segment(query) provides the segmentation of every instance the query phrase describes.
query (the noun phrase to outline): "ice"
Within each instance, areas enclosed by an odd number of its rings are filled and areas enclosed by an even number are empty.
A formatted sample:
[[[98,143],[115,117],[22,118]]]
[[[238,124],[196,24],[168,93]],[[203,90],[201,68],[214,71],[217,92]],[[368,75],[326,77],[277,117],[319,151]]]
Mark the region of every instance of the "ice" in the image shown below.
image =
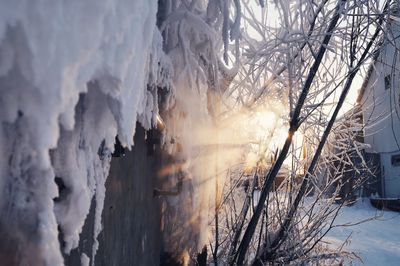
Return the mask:
[[[88,256],[84,253],[82,253],[81,256],[81,266],[89,266],[90,260]]]
[[[149,91],[146,85],[151,76],[153,86],[166,83],[169,74],[159,70],[168,64],[161,51],[161,38],[157,35],[156,24],[157,1],[110,0],[106,1],[88,0],[55,1],[47,0],[39,1],[20,0],[16,1],[4,1],[0,10],[0,148],[2,152],[0,163],[0,223],[10,227],[1,226],[1,230],[8,230],[12,240],[21,244],[21,248],[29,252],[21,260],[30,260],[32,264],[62,265],[63,261],[58,240],[58,224],[66,245],[61,249],[67,253],[78,245],[79,237],[93,197],[96,202],[94,240],[101,230],[101,215],[105,193],[104,185],[108,172],[114,141],[117,134],[123,145],[131,147],[138,117],[148,127],[158,111],[154,91]],[[40,244],[33,250],[29,249],[29,240]],[[98,242],[94,242],[92,264]],[[60,185],[65,187],[59,193]]]
[[[5,236],[4,243],[15,243],[10,246],[27,252],[23,256],[15,257],[16,263],[22,264],[28,261],[34,265],[63,265],[62,252],[68,253],[79,245],[79,237],[93,198],[95,203],[94,243],[91,256],[92,265],[98,245],[97,237],[101,229],[101,216],[105,195],[105,182],[108,172],[116,134],[122,145],[128,148],[132,146],[137,121],[146,129],[153,126],[159,111],[158,91],[166,89],[162,109],[171,110],[168,117],[163,117],[168,124],[168,131],[162,137],[168,145],[174,139],[184,146],[184,156],[189,160],[193,146],[201,142],[192,139],[192,131],[197,134],[211,123],[206,94],[210,89],[217,93],[224,92],[218,85],[228,86],[237,71],[237,65],[230,70],[219,63],[223,53],[221,45],[225,43],[225,56],[228,52],[229,36],[236,41],[239,36],[240,4],[235,0],[236,12],[233,25],[229,24],[228,1],[224,1],[225,7],[223,17],[225,27],[222,34],[219,4],[214,0],[206,7],[206,2],[194,2],[189,6],[179,1],[168,9],[158,31],[156,25],[158,0],[96,0],[42,1],[18,0],[2,2],[0,12],[0,148],[2,152],[0,163],[0,234]],[[82,253],[82,264],[88,265],[88,256]],[[58,240],[59,233],[62,238],[62,247]],[[205,218],[201,223],[206,226]]]

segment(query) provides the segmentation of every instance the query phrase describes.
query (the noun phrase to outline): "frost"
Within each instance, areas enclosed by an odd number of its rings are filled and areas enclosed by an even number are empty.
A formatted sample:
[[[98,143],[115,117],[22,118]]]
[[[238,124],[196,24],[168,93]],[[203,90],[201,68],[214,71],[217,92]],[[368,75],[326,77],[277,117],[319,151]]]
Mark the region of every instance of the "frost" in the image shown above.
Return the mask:
[[[188,6],[185,1],[172,3],[160,25],[160,32],[156,27],[157,1],[137,0],[97,0],[43,1],[16,0],[3,3],[0,12],[0,148],[4,155],[0,163],[0,230],[7,232],[5,242],[10,241],[29,253],[17,258],[17,264],[63,265],[62,252],[68,253],[78,246],[81,231],[93,200],[95,205],[92,264],[98,247],[97,237],[101,230],[101,216],[105,195],[105,181],[108,174],[116,134],[124,147],[132,147],[137,121],[147,130],[156,124],[159,107],[170,112],[164,118],[169,130],[163,137],[167,146],[175,139],[184,146],[184,159],[190,159],[197,142],[191,139],[190,131],[200,134],[200,129],[211,124],[210,116],[214,115],[215,103],[207,94],[223,94],[238,71],[237,61],[230,70],[220,60],[225,56],[227,66],[229,42],[238,40],[240,33],[240,1],[209,1],[206,8],[204,1],[194,1]],[[228,7],[235,4],[236,12],[232,24]],[[194,196],[198,206],[207,201],[198,194]],[[88,257],[82,253],[82,265],[89,265]],[[39,243],[35,249],[30,249],[31,242]],[[238,57],[238,50],[233,56]],[[59,235],[62,239],[60,248]]]
[[[81,266],[89,266],[90,260],[88,256],[84,253],[82,253],[81,256]]]
[[[157,1],[132,1],[128,0],[86,1],[74,0],[57,2],[49,1],[20,1],[3,2],[0,11],[0,148],[3,153],[0,162],[0,222],[2,231],[7,230],[11,240],[19,244],[22,249],[32,251],[19,260],[29,260],[32,264],[63,265],[58,239],[58,224],[65,244],[61,249],[67,253],[78,245],[80,233],[90,207],[91,199],[95,199],[95,221],[92,264],[97,248],[97,237],[101,229],[101,216],[105,193],[105,181],[108,174],[111,154],[117,133],[123,145],[132,146],[137,118],[149,128],[157,112],[156,88],[167,84],[170,73],[167,59],[162,52],[161,37],[155,28]],[[36,251],[29,249],[29,240],[39,244]],[[87,256],[82,254],[82,264],[88,265]],[[152,88],[145,86],[150,79]]]

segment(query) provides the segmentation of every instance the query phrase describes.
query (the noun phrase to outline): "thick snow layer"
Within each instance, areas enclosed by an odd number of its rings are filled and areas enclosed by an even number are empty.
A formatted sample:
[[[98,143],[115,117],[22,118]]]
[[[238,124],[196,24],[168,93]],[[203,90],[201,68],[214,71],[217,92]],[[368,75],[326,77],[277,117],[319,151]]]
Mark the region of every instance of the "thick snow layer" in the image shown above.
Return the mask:
[[[58,238],[58,224],[65,242],[64,251],[68,252],[79,244],[79,235],[89,210],[91,199],[95,196],[96,203],[94,236],[95,240],[101,229],[101,214],[105,192],[104,183],[108,173],[110,157],[116,134],[124,145],[132,146],[137,118],[148,128],[158,109],[154,90],[148,90],[147,85],[149,78],[154,87],[160,82],[166,84],[168,72],[161,72],[159,67],[168,64],[161,50],[161,38],[155,29],[157,1],[141,0],[98,0],[41,1],[17,0],[13,1],[2,1],[0,11],[0,148],[2,155],[0,166],[0,233],[7,232],[5,242],[13,243],[25,252],[19,259],[20,265],[27,261],[34,265],[63,265]],[[59,195],[55,177],[63,188]],[[93,256],[98,246],[95,242]]]
[[[216,134],[208,129],[212,123],[211,117],[217,118],[220,94],[224,93],[237,72],[239,51],[235,52],[235,65],[229,70],[220,61],[221,54],[227,55],[229,37],[238,46],[240,11],[239,1],[234,1],[236,12],[234,22],[231,26],[227,1],[223,8],[214,0],[207,7],[204,1],[194,1],[189,5],[184,1],[166,1],[165,10],[159,13],[161,35],[156,26],[157,0],[76,0],[62,1],[44,0],[38,1],[16,0],[1,2],[0,15],[0,148],[3,152],[0,162],[0,236],[8,237],[3,242],[13,241],[18,249],[27,252],[16,259],[18,264],[49,265],[63,265],[60,249],[67,253],[78,246],[80,233],[93,199],[95,203],[94,243],[90,261],[93,266],[98,243],[96,238],[101,230],[101,216],[105,192],[104,182],[107,176],[116,134],[124,147],[133,145],[136,122],[140,122],[147,130],[155,122],[158,111],[158,90],[168,87],[168,93],[162,93],[163,110],[170,111],[163,117],[167,127],[164,137],[166,148],[182,146],[182,160],[191,161],[196,158],[196,145],[215,144],[223,137],[218,134],[204,142],[205,135],[200,137],[203,128],[208,130],[208,137]],[[196,161],[196,184],[200,184],[220,171],[203,170],[201,162]],[[194,197],[196,210],[207,209],[208,191],[205,196],[199,191]],[[202,227],[206,225],[206,215],[203,214]],[[58,241],[59,230],[62,238],[61,247]]]
[[[399,265],[400,257],[400,232],[399,228],[400,222],[400,215],[398,212],[384,211],[379,211],[371,206],[368,199],[365,199],[364,202],[357,202],[354,206],[344,207],[335,222],[338,225],[344,225],[357,224],[353,226],[338,227],[331,230],[325,240],[330,242],[334,245],[340,245],[351,233],[351,240],[345,248],[348,251],[355,252],[362,260],[362,262],[358,260],[353,261],[355,265]],[[359,223],[363,221],[367,222]]]

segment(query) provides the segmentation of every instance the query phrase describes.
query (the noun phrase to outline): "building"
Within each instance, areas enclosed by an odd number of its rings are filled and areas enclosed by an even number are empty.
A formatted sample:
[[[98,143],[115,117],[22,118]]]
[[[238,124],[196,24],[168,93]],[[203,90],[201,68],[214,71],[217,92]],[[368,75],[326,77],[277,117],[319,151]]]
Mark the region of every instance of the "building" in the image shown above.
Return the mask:
[[[363,130],[363,113],[360,105],[357,105],[338,118],[336,127],[330,137],[331,139],[326,148],[326,153],[328,157],[322,161],[321,169],[319,175],[319,187],[324,188],[328,182],[332,182],[329,186],[327,191],[329,196],[336,193],[335,197],[338,202],[342,202],[353,203],[357,197],[369,197],[380,194],[381,190],[380,155],[375,152],[367,151],[370,145],[364,143]]]
[[[399,202],[400,196],[400,53],[400,24],[399,19],[391,16],[386,33],[386,37],[379,52],[375,54],[362,87],[357,101],[362,110],[363,124],[364,142],[369,145],[364,149],[368,153],[379,155],[380,167],[380,188],[377,192],[379,200],[388,201],[395,201]]]

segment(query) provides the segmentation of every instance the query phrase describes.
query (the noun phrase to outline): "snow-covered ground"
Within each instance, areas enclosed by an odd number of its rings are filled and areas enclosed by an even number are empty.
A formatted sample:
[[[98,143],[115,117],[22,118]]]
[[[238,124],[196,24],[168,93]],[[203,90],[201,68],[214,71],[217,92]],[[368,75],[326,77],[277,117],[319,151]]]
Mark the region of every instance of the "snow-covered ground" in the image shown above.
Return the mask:
[[[381,211],[372,207],[368,199],[363,199],[356,203],[355,205],[343,208],[335,223],[337,225],[348,225],[333,228],[330,232],[325,240],[335,245],[341,244],[351,233],[351,239],[348,245],[346,245],[345,250],[356,253],[363,261],[357,260],[352,261],[356,265],[400,265],[400,213],[385,210]],[[352,226],[347,226],[351,224],[356,224]],[[370,219],[369,221],[361,222]]]

